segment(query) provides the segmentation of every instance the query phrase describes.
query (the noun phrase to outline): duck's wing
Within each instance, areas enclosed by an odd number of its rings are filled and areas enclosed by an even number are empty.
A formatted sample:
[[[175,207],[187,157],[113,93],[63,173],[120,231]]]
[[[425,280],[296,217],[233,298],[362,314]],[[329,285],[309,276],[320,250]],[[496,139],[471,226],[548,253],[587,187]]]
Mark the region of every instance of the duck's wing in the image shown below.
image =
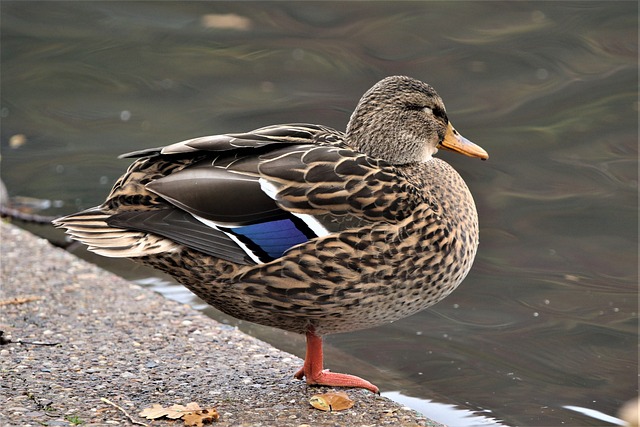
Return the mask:
[[[165,217],[149,212],[116,214],[110,221],[112,226],[128,227],[160,234],[174,241],[208,254],[242,264],[265,263],[283,256],[289,249],[313,239],[374,223],[394,223],[405,219],[422,200],[422,193],[391,166],[384,162],[347,149],[324,145],[298,144],[272,148],[242,148],[206,156],[198,162],[146,184],[146,189],[169,203],[171,207],[190,216],[172,214],[181,220],[179,228],[165,222]]]
[[[200,137],[187,140],[162,147],[141,150],[123,154],[119,158],[133,158],[161,154],[169,155],[176,154],[193,154],[204,151],[221,152],[249,148],[256,148],[279,145],[309,144],[338,145],[342,142],[344,135],[332,128],[321,125],[302,123],[287,124],[266,126],[249,132],[241,133],[233,133]]]
[[[120,156],[138,158],[117,182],[103,205],[56,220],[54,224],[67,228],[69,234],[88,245],[90,250],[110,257],[138,257],[175,249],[183,245],[207,254],[241,264],[252,264],[266,262],[278,257],[291,247],[315,237],[315,233],[301,220],[280,208],[260,188],[258,167],[260,156],[276,148],[285,148],[297,144],[340,144],[343,134],[325,126],[306,124],[287,124],[264,127],[250,132],[202,137],[162,147],[138,151]]]
[[[183,246],[239,264],[265,263],[280,257],[293,247],[320,236],[360,227],[366,223],[399,221],[409,215],[416,201],[407,195],[412,187],[387,164],[342,147],[343,134],[323,126],[294,124],[265,127],[249,133],[212,136],[136,153],[130,156],[141,156],[118,181],[103,206],[58,220],[56,224],[67,228],[74,237],[88,244],[93,251],[109,256],[144,256]]]
[[[361,221],[395,223],[404,219],[412,213],[417,205],[423,202],[424,194],[417,186],[409,182],[399,169],[382,160],[372,158],[351,150],[337,147],[317,146],[298,149],[292,148],[275,150],[263,156],[258,167],[262,189],[276,202],[280,208],[298,215],[310,215],[318,218],[327,217],[332,218],[348,216]]]

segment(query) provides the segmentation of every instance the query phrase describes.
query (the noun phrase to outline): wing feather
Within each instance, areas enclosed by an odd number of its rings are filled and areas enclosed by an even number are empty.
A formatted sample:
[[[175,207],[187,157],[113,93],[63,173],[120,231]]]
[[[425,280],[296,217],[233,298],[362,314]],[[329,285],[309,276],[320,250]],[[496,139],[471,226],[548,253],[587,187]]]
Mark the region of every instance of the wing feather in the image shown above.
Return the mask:
[[[299,214],[307,214],[319,216],[328,214],[337,216],[351,215],[366,221],[398,222],[408,217],[422,200],[422,193],[388,163],[348,150],[335,147],[321,146],[298,146],[276,150],[264,156],[258,167],[263,186],[270,188],[271,195],[281,208]]]
[[[176,250],[182,245],[239,264],[247,265],[269,261],[310,239],[381,222],[398,222],[410,215],[418,201],[401,195],[415,190],[391,165],[345,148],[343,134],[328,127],[304,124],[266,126],[247,133],[217,135],[192,139],[164,147],[138,151],[124,156],[140,157],[118,181],[104,205],[60,220],[57,225],[66,227],[73,236],[90,245],[90,249],[108,256],[135,256]]]

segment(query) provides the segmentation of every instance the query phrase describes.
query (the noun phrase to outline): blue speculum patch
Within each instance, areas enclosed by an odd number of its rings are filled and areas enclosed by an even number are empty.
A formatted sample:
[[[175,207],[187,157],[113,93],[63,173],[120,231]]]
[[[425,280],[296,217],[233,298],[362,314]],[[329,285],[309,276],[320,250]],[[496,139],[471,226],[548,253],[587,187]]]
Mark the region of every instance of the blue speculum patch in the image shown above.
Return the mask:
[[[266,253],[270,258],[275,259],[281,257],[285,251],[298,244],[308,241],[310,239],[302,232],[291,219],[282,219],[263,223],[255,224],[234,228],[230,230],[235,235],[242,236],[255,244],[260,249]]]

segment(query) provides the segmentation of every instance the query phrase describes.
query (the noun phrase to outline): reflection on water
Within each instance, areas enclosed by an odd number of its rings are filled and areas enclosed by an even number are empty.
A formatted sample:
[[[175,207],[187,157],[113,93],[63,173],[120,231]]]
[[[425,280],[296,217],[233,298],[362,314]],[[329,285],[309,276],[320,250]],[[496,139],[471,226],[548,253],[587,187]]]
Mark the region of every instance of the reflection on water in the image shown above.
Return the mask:
[[[488,422],[510,425],[616,425],[614,415],[623,402],[637,395],[637,247],[638,157],[637,134],[637,2],[482,2],[332,3],[120,2],[1,3],[2,177],[11,194],[61,202],[41,213],[62,214],[99,204],[129,162],[115,159],[121,153],[213,133],[239,131],[274,123],[312,121],[343,129],[358,98],[375,80],[390,74],[407,74],[433,84],[443,96],[454,124],[466,136],[483,146],[491,155],[489,162],[476,162],[444,153],[438,154],[459,169],[478,203],[481,225],[481,243],[475,267],[460,288],[435,308],[381,328],[328,337],[327,363],[330,368],[364,376],[387,390],[399,390],[396,398],[436,418],[433,401],[473,411],[486,418],[447,420],[452,426]],[[219,318],[300,355],[304,348],[302,337],[220,316]],[[133,279],[150,278],[150,271],[131,263],[88,258]],[[159,290],[181,300],[190,298],[183,289],[150,279]],[[15,135],[24,135],[19,145],[9,143]],[[40,227],[34,231],[49,234],[51,230]]]
[[[424,414],[429,414],[429,418],[448,426],[461,426],[476,427],[485,426],[498,427],[506,425],[492,417],[491,411],[482,411],[478,410],[473,413],[471,411],[458,408],[453,405],[438,403],[423,399],[419,399],[403,395],[402,393],[393,391],[382,393],[382,395],[420,412]]]
[[[615,417],[610,416],[601,412],[591,409],[568,405],[563,407],[565,408],[580,413],[595,419],[603,421],[603,422],[618,425],[628,425],[625,421]]]

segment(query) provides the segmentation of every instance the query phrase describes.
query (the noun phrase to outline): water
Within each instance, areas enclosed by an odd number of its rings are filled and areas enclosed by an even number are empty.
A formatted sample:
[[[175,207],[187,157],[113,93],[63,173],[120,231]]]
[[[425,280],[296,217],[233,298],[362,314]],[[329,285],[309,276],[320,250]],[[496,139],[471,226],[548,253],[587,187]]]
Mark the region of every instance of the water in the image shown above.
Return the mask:
[[[99,204],[129,162],[115,159],[120,153],[214,133],[240,131],[274,123],[302,121],[322,123],[343,129],[355,104],[364,91],[383,76],[402,73],[429,82],[440,91],[456,129],[491,153],[488,163],[440,152],[465,178],[477,201],[481,224],[481,244],[475,266],[461,287],[436,307],[399,322],[366,331],[328,337],[327,366],[367,377],[390,396],[451,425],[601,426],[618,424],[617,409],[637,394],[638,232],[638,7],[636,2],[407,2],[346,3],[106,2],[1,2],[1,120],[2,178],[12,196],[27,196],[52,201],[37,213],[58,215]],[[131,263],[88,256],[91,261],[155,285],[158,290],[202,308],[189,294]],[[302,337],[214,315],[298,355],[304,350]],[[62,237],[47,227],[30,228],[59,241]]]

